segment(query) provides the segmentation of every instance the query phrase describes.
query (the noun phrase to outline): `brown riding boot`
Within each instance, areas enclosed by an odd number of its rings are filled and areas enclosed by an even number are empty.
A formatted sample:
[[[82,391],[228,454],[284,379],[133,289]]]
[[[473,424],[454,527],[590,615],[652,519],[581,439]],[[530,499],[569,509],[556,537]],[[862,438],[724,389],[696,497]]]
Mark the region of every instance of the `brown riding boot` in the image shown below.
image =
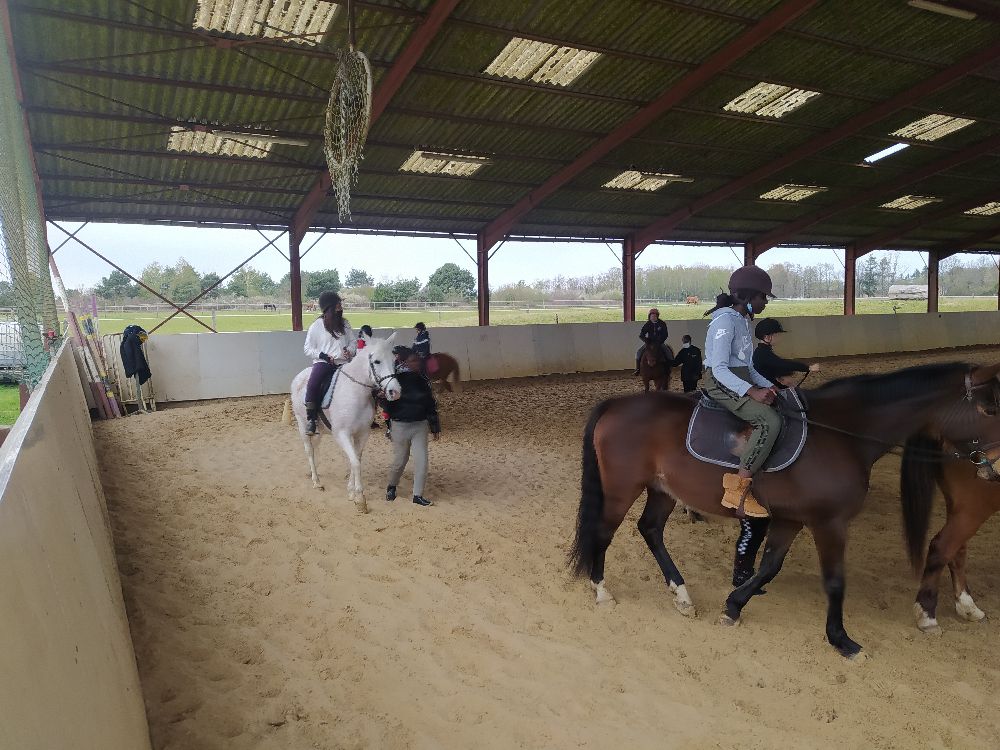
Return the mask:
[[[744,515],[755,518],[769,518],[769,513],[756,499],[751,491],[752,478],[740,478],[737,474],[723,474],[723,481],[724,494],[721,503],[724,508],[739,509],[742,502]]]

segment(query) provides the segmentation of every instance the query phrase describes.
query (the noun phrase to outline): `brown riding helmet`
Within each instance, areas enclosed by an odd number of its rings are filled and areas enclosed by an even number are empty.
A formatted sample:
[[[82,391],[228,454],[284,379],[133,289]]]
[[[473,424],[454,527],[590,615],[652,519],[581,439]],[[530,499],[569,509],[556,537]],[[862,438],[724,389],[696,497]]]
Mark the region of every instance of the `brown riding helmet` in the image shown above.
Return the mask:
[[[753,290],[764,294],[769,297],[774,298],[775,296],[772,292],[772,281],[768,273],[760,267],[751,264],[741,267],[732,273],[728,285],[731,292],[739,290]]]
[[[660,313],[658,309],[656,308],[651,308],[647,316],[647,320],[649,320],[654,313],[659,317]]]

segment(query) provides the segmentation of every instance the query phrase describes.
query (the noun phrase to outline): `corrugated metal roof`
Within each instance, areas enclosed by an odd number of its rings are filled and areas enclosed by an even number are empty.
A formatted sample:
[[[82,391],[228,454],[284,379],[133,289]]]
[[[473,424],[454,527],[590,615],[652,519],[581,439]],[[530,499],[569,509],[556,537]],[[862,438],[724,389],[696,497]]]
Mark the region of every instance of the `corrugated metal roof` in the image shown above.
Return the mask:
[[[48,216],[181,223],[287,225],[324,164],[321,133],[328,90],[335,74],[337,52],[348,36],[344,9],[315,48],[274,40],[231,46],[192,28],[196,0],[165,0],[144,6],[129,0],[23,0],[10,4],[16,51]],[[491,4],[466,0],[457,6],[372,129],[352,202],[354,227],[387,230],[476,233],[777,7],[779,0],[619,0],[608,2],[513,0]],[[595,161],[518,220],[511,233],[618,238],[689,205],[973,54],[998,44],[1000,24],[988,18],[964,21],[922,11],[895,0],[841,0],[816,4],[686,97],[635,136]],[[992,62],[706,208],[677,225],[671,238],[743,242],[827,206],[837,205],[1000,133],[1000,63]],[[567,87],[499,79],[482,72],[514,35],[601,52],[601,57]],[[371,58],[376,90],[435,0],[357,0],[358,44]],[[169,152],[165,144],[172,125],[201,122],[222,130],[261,130],[304,141],[304,146],[275,145],[265,160]],[[785,239],[789,242],[844,242],[913,220],[912,212],[882,211],[877,204],[853,207]],[[979,194],[995,200],[1000,153],[961,163],[908,189],[952,201]],[[821,92],[808,103],[777,120],[723,111],[723,105],[760,81]],[[973,118],[978,122],[932,143],[910,141],[912,147],[872,166],[861,166],[861,159],[895,141],[891,132],[932,112]],[[467,179],[400,173],[399,166],[417,148],[488,156],[491,162]],[[898,242],[918,248],[980,232],[990,219],[959,215],[916,229]],[[626,169],[674,173],[694,178],[651,193],[609,190],[602,185]],[[797,203],[760,200],[761,193],[783,183],[823,185],[829,190]],[[331,198],[315,219],[316,226],[339,226]]]

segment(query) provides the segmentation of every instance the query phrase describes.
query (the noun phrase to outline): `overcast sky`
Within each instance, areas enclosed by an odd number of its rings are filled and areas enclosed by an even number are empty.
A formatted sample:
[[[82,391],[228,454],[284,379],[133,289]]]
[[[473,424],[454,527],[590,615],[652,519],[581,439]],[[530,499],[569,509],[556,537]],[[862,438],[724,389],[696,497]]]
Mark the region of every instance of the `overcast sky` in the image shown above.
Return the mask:
[[[219,229],[93,223],[85,227],[77,236],[135,276],[153,260],[170,266],[183,256],[200,272],[226,274],[267,241],[255,230]],[[414,238],[328,234],[302,260],[303,271],[338,268],[342,278],[351,268],[361,268],[378,280],[418,277],[423,283],[438,266],[451,261],[475,274],[475,263],[450,239]],[[598,243],[521,243],[506,242],[489,264],[491,287],[522,280],[529,282],[558,275],[585,276],[603,272],[619,264],[608,246]],[[685,264],[725,265],[736,268],[741,248],[672,246],[651,246],[638,260],[639,267]],[[54,256],[67,288],[90,287],[114,269],[71,240]],[[779,262],[842,264],[843,253],[829,249],[804,249],[782,248],[769,251],[757,262],[764,267]],[[277,282],[288,270],[288,261],[271,247],[251,261],[252,266],[271,275]],[[910,270],[924,266],[918,253],[900,253],[900,270]],[[56,248],[67,237],[59,229],[49,225],[50,246]],[[466,239],[461,242],[474,258],[475,243]],[[287,254],[287,234],[275,242]],[[302,247],[308,247],[317,235],[308,235]],[[80,224],[59,223],[73,232]],[[271,239],[278,232],[264,232]],[[612,246],[620,258],[620,247]]]

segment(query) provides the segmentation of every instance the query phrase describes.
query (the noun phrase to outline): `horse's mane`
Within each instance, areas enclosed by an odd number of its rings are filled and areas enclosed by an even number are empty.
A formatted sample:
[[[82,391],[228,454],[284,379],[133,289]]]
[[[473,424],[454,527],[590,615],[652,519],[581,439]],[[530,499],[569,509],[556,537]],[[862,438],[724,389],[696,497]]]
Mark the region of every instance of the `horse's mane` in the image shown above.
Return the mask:
[[[943,380],[968,371],[971,367],[965,362],[951,362],[916,366],[884,374],[864,374],[832,380],[810,391],[810,398],[829,398],[850,397],[862,404],[869,405],[912,398],[927,393],[935,385]]]

